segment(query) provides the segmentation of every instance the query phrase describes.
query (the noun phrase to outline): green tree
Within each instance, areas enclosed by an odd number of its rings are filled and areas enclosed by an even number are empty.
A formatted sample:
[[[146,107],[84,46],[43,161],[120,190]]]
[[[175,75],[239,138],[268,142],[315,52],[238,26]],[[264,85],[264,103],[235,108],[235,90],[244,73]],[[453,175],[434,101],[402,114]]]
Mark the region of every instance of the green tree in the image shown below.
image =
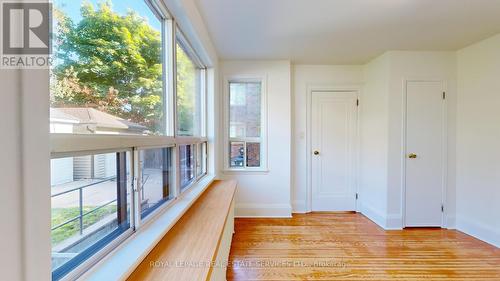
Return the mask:
[[[81,10],[82,19],[76,23],[60,11],[56,11],[54,15],[56,19],[56,40],[55,47],[57,64],[53,72],[52,94],[51,98],[52,106],[56,107],[67,106],[79,106],[94,107],[125,119],[147,126],[154,133],[158,133],[161,128],[161,121],[163,117],[162,102],[162,83],[161,38],[160,32],[151,27],[146,20],[132,11],[124,15],[120,15],[112,10],[111,1],[100,3],[96,10],[91,3],[83,3]]]

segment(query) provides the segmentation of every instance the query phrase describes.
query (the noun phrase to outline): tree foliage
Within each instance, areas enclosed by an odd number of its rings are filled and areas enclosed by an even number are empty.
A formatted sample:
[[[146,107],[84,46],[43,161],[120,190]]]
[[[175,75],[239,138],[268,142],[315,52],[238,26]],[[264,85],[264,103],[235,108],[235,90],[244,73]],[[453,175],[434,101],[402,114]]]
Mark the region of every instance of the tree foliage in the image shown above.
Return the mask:
[[[51,99],[52,105],[56,107],[81,106],[92,107],[146,126],[154,133],[158,133],[161,129],[161,121],[163,117],[162,102],[162,83],[161,36],[160,32],[151,27],[146,20],[133,11],[129,11],[124,16],[112,11],[111,2],[104,2],[99,5],[96,10],[91,3],[84,3],[81,8],[82,19],[76,23],[61,11],[55,11],[56,25],[56,40],[55,47],[57,64],[53,72],[52,94]]]

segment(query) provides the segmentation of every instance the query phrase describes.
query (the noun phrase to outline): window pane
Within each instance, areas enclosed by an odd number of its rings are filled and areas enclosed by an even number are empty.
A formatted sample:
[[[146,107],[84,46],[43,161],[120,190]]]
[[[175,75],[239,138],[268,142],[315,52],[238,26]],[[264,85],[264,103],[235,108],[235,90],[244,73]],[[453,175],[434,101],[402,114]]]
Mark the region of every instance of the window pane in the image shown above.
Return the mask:
[[[260,137],[261,132],[261,83],[255,82],[230,82],[229,86],[230,88],[230,138]]]
[[[123,0],[119,1],[100,1],[96,5],[94,1],[54,0],[53,26],[54,30],[52,46],[54,51],[54,65],[51,72],[51,90],[50,133],[101,134],[136,134],[161,135],[165,133],[166,117],[163,100],[162,21],[150,9],[144,1]]]
[[[52,271],[54,280],[59,279],[103,247],[130,227],[130,180],[129,153],[121,152],[54,159],[51,160],[51,229],[52,251]]]
[[[260,143],[254,143],[248,142],[247,145],[247,167],[259,167],[260,165]]]
[[[194,164],[195,160],[195,145],[179,145],[180,169],[180,173],[181,189],[185,188],[194,180],[195,176],[195,168]]]
[[[195,64],[182,45],[178,43],[176,47],[177,62],[176,66],[177,72],[177,119],[178,129],[177,134],[181,136],[196,136],[200,135],[201,89],[201,69]]]
[[[170,187],[171,169],[171,148],[159,148],[140,151],[139,155],[140,161],[140,182],[141,202],[140,206],[141,210],[141,218],[145,217],[158,207],[173,197],[173,195]]]
[[[244,147],[244,142],[230,142],[230,167],[244,167],[244,152],[245,154]]]

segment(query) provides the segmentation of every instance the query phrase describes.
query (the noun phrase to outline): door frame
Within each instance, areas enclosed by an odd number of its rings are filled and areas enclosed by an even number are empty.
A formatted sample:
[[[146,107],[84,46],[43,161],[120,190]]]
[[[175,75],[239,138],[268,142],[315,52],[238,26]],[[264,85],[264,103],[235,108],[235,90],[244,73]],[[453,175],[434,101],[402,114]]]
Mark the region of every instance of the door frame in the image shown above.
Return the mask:
[[[402,228],[406,228],[406,161],[406,157],[408,153],[407,148],[407,101],[408,83],[413,82],[437,82],[441,83],[442,91],[446,93],[445,97],[442,101],[442,142],[441,146],[442,152],[442,178],[441,185],[442,206],[445,208],[441,215],[441,228],[446,228],[447,224],[446,220],[447,216],[447,181],[448,159],[448,151],[447,153],[448,145],[448,122],[447,118],[448,112],[447,108],[448,94],[447,80],[439,78],[407,78],[403,80],[402,109],[403,114],[402,131],[401,167],[401,183],[402,189],[401,196]]]
[[[312,212],[312,98],[313,92],[354,92],[359,101],[362,88],[362,85],[358,84],[341,84],[339,85],[308,85],[307,88],[306,115],[306,186],[306,213]],[[359,149],[360,135],[359,133],[360,111],[358,106],[355,113],[356,119],[356,132],[354,144],[354,179],[354,183],[356,194],[358,194],[359,188]],[[356,204],[355,211],[359,211],[359,200],[356,200]]]

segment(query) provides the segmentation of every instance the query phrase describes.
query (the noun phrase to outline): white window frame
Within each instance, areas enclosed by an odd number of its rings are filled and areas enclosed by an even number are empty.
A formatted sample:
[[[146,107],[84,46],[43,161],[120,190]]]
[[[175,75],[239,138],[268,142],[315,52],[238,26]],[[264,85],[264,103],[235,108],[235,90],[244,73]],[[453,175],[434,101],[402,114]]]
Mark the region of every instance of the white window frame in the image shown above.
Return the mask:
[[[74,280],[86,272],[136,232],[155,220],[178,200],[192,187],[205,180],[209,174],[208,167],[208,157],[212,157],[208,151],[210,142],[207,137],[208,124],[207,117],[207,68],[194,49],[187,38],[178,27],[164,3],[159,0],[144,0],[154,13],[161,16],[162,25],[163,77],[163,97],[166,121],[162,129],[165,135],[161,136],[97,134],[72,134],[50,133],[50,150],[52,159],[82,155],[97,154],[111,152],[128,151],[130,164],[131,190],[130,215],[130,228],[105,246],[64,276],[61,280]],[[201,91],[199,119],[200,136],[177,136],[176,83],[176,54],[177,34],[183,35],[183,44],[189,48],[191,57],[201,70]],[[138,174],[140,170],[138,152],[142,150],[168,147],[172,149],[172,183],[173,198],[165,202],[146,217],[141,219],[139,203],[140,199],[140,193],[138,181]],[[183,188],[181,193],[180,178],[179,145],[194,145],[197,153],[201,153],[202,143],[207,143],[206,155],[202,155],[201,160],[205,162],[205,173],[198,174],[198,169],[204,166],[197,163],[198,155],[194,155],[194,178],[189,185]]]
[[[226,173],[264,172],[268,172],[268,130],[267,121],[268,117],[267,86],[267,75],[233,75],[231,76],[225,76],[223,86],[224,92],[223,103],[224,107],[223,111],[224,127],[223,142],[224,140],[223,158],[224,167],[223,172]],[[230,138],[230,83],[261,83],[261,130],[259,138]],[[244,167],[231,167],[229,159],[230,155],[230,142],[260,142],[260,167],[246,167],[246,145],[244,146],[245,152]]]

